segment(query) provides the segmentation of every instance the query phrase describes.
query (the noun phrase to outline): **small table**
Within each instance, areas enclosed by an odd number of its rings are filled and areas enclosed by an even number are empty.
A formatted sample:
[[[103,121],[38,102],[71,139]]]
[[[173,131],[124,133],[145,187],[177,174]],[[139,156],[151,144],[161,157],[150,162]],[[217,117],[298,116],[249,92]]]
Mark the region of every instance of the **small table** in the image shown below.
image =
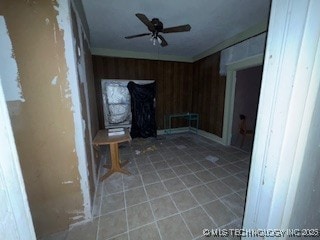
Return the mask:
[[[109,169],[109,171],[100,178],[100,181],[102,181],[109,177],[112,173],[119,172],[130,175],[131,173],[125,169],[121,168],[129,162],[127,161],[121,164],[119,157],[119,151],[118,144],[122,142],[131,142],[131,137],[127,128],[125,131],[125,134],[120,135],[116,136],[108,136],[108,131],[109,130],[105,129],[103,130],[99,130],[93,141],[93,145],[96,150],[100,152],[100,146],[103,145],[110,145],[111,165],[111,167],[106,165],[102,166]]]

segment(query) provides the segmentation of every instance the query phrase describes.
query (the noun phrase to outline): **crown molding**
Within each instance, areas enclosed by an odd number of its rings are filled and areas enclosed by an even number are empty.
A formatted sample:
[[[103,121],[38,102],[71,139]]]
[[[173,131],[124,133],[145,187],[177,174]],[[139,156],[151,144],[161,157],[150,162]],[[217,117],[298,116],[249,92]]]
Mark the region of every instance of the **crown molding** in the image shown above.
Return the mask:
[[[190,57],[177,56],[173,55],[156,54],[143,52],[129,51],[111,49],[101,48],[91,48],[91,51],[92,55],[107,56],[111,57],[130,58],[141,59],[156,60],[169,61],[184,62],[188,62],[192,63],[193,59]]]

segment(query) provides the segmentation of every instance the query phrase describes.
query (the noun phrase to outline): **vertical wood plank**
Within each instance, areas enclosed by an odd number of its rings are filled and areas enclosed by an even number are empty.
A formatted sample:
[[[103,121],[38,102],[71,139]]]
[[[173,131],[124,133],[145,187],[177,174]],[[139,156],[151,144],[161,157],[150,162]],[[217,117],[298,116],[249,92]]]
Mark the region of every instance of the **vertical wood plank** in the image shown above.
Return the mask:
[[[200,114],[200,120],[199,125],[201,129],[215,134],[221,137],[222,131],[224,101],[225,79],[220,77],[219,72],[219,67],[220,53],[205,58],[193,63],[186,63],[167,61],[161,61],[138,59],[132,59],[109,57],[93,56],[93,66],[95,78],[95,84],[97,95],[97,101],[100,129],[104,128],[103,113],[103,108],[101,90],[101,79],[130,79],[155,80],[157,88],[156,101],[156,118],[158,129],[164,129],[163,119],[165,115],[174,113],[185,112],[195,112]],[[183,126],[184,122],[180,120],[174,123],[176,127]]]

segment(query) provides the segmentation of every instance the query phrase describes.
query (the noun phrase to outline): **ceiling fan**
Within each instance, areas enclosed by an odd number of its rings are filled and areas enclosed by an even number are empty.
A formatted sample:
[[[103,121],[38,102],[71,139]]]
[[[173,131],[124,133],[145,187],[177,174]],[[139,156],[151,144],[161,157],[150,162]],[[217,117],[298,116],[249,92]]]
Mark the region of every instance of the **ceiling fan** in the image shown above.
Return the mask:
[[[172,27],[167,28],[163,28],[163,24],[158,18],[154,18],[150,21],[144,14],[139,13],[135,14],[139,19],[141,22],[145,24],[150,32],[151,33],[144,33],[135,35],[127,36],[124,38],[129,39],[150,35],[151,35],[151,39],[150,39],[153,43],[154,46],[157,40],[161,46],[164,47],[168,45],[168,44],[162,35],[158,34],[161,33],[167,34],[165,33],[185,32],[190,31],[191,27],[189,24]]]

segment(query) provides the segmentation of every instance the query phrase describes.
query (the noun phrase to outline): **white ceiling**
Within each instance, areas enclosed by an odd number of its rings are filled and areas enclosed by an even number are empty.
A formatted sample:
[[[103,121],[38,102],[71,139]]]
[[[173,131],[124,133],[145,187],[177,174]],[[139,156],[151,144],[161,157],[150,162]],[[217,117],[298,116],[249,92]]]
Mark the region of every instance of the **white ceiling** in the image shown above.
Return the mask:
[[[162,54],[186,57],[193,57],[242,32],[249,28],[267,21],[269,12],[270,0],[173,0],[169,1],[157,0],[82,0],[90,31],[91,44],[91,48],[109,49],[127,51],[132,51],[155,54]],[[132,39],[124,39],[125,36],[148,32],[147,27],[134,15],[137,13],[144,13],[150,20],[153,18],[159,18],[163,23],[165,28],[178,25],[191,24],[191,32],[162,34],[169,44],[167,47],[153,46],[149,40],[149,36]]]

